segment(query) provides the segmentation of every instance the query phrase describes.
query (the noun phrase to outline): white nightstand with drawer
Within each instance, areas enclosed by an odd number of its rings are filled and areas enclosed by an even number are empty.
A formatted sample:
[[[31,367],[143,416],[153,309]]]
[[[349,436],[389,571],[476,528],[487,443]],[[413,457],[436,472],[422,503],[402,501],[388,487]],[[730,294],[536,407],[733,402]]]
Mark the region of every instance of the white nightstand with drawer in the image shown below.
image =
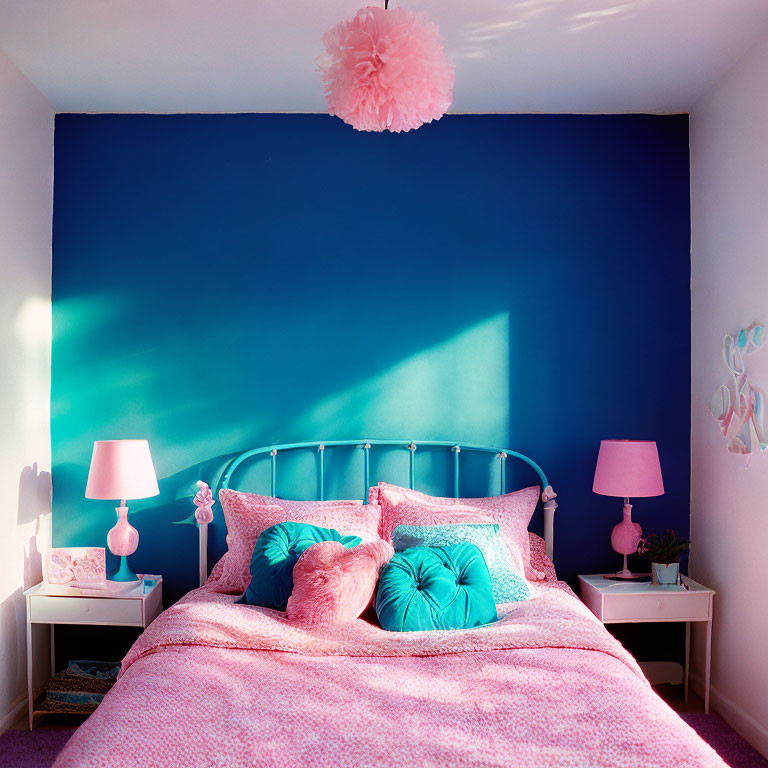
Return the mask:
[[[711,638],[713,599],[715,592],[684,576],[682,586],[670,586],[654,585],[648,582],[623,581],[606,579],[599,575],[579,575],[581,598],[602,623],[686,622],[685,657],[685,699],[688,700],[690,645],[690,622],[706,622],[705,689],[704,700],[705,712],[709,712],[710,667],[711,663]]]
[[[51,628],[51,675],[55,674],[54,626],[58,624],[79,625],[123,626],[146,628],[162,610],[162,578],[155,585],[145,590],[143,586],[131,591],[119,593],[102,590],[56,590],[43,582],[25,591],[27,615],[27,660],[29,723],[30,731],[33,726],[34,710],[32,624],[48,624]]]

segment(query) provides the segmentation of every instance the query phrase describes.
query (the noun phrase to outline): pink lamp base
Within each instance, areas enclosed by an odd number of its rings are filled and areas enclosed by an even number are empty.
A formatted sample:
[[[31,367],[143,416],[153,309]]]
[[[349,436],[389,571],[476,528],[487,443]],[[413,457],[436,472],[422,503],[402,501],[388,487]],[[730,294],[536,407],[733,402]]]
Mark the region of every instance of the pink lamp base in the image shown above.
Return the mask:
[[[128,508],[124,499],[122,500],[120,506],[116,508],[118,520],[114,527],[108,532],[107,539],[108,547],[112,553],[120,557],[120,564],[118,569],[108,577],[111,588],[118,590],[134,586],[140,582],[139,578],[128,566],[127,557],[135,552],[138,546],[139,536],[138,532],[127,520]]]
[[[627,566],[627,555],[624,555],[624,560],[623,569],[615,573],[609,574],[604,574],[604,578],[627,580],[629,581],[650,578],[651,574],[649,573],[638,573],[630,571]]]
[[[629,503],[629,499],[625,499],[623,510],[623,519],[613,528],[611,536],[611,543],[614,550],[618,553],[623,555],[623,568],[615,574],[612,578],[627,579],[643,578],[647,574],[634,574],[628,569],[627,556],[636,552],[642,535],[642,530],[640,525],[632,521],[631,516],[632,507]]]

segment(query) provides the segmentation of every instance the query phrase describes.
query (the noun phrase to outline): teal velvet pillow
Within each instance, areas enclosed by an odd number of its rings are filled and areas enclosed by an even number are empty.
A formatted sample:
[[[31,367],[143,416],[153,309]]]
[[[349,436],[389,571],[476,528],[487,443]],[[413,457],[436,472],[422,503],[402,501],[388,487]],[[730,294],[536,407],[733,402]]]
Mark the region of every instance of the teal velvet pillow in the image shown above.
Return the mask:
[[[476,544],[481,550],[489,569],[495,604],[526,600],[531,597],[530,589],[524,575],[518,572],[497,524],[466,523],[468,524],[421,525],[399,525],[394,528],[392,535],[392,543],[396,552],[418,546],[432,547],[459,543],[464,541]]]
[[[285,610],[289,598],[293,590],[293,568],[301,554],[313,544],[324,541],[337,541],[350,548],[362,543],[359,536],[343,536],[336,530],[298,522],[282,522],[267,528],[260,534],[253,551],[250,568],[251,581],[244,595],[238,602],[281,610]]]
[[[381,626],[388,631],[415,631],[471,628],[495,621],[497,617],[489,572],[481,551],[475,544],[464,542],[440,547],[415,547],[395,554],[381,573],[375,601],[375,608]]]

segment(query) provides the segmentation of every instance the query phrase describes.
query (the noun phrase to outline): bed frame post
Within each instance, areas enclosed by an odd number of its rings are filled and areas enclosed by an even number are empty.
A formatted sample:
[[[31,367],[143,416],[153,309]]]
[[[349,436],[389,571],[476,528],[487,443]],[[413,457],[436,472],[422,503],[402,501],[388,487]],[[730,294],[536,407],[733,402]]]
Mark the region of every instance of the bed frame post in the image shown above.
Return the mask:
[[[542,493],[544,520],[544,537],[547,557],[553,561],[554,541],[554,514],[558,504],[554,499],[557,495],[553,490],[551,486],[547,486]]]
[[[208,534],[208,523],[198,524],[199,536],[199,586],[203,586],[206,582],[208,578],[207,556]]]
[[[213,519],[212,507],[215,502],[210,487],[204,481],[197,481],[198,490],[193,500],[196,509],[194,514],[199,533],[199,586],[203,586],[207,582],[208,576],[207,556],[208,540],[208,525]]]

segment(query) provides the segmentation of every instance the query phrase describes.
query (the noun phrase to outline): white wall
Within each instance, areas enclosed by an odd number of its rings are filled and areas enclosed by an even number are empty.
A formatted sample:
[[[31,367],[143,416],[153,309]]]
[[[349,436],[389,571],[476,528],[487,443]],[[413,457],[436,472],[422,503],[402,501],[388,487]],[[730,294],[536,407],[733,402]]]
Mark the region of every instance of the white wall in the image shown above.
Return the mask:
[[[757,455],[748,470],[743,458],[729,453],[707,405],[718,385],[729,383],[721,357],[723,336],[757,322],[768,322],[768,47],[768,40],[752,50],[698,102],[691,113],[692,198],[693,344],[691,576],[716,590],[714,613],[712,685],[713,707],[768,757],[768,455]],[[751,383],[768,394],[768,339],[765,348],[744,358]],[[694,671],[701,673],[703,635],[696,632]]]
[[[12,722],[24,708],[26,697],[26,635],[23,590],[41,579],[41,551],[50,546],[51,534],[50,430],[51,268],[51,245],[54,109],[4,54],[0,51],[0,732]],[[48,649],[45,630],[39,627],[38,682],[45,678]]]

